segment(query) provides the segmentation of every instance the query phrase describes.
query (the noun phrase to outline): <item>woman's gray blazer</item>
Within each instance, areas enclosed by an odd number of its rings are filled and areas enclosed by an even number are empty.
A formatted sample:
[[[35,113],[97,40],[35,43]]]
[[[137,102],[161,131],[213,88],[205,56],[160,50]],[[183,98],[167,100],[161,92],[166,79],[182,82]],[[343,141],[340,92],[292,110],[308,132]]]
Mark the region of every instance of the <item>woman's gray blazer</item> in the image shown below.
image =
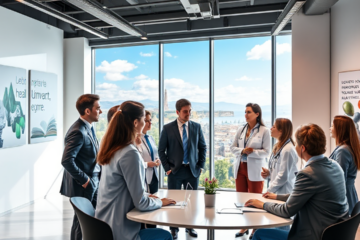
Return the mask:
[[[127,219],[126,214],[133,209],[136,208],[141,211],[147,211],[157,209],[162,206],[161,200],[157,198],[150,198],[144,189],[145,175],[145,169],[143,165],[143,160],[140,155],[140,154],[134,145],[129,145],[124,148],[116,152],[111,160],[110,164],[106,165],[102,167],[102,174],[99,186],[97,203],[97,207],[95,213],[95,217],[108,223],[112,229],[114,237],[114,240],[140,240],[139,234],[141,224]]]
[[[347,145],[343,145],[339,147],[328,157],[336,161],[337,161],[342,168],[344,172],[344,174],[346,185],[346,194],[349,206],[349,214],[351,213],[355,205],[358,201],[358,197],[357,192],[355,188],[355,181],[357,174],[357,169],[353,156],[351,149]]]
[[[310,162],[297,174],[293,191],[291,194],[283,195],[278,195],[278,200],[287,201],[282,204],[266,202],[264,205],[264,209],[273,214],[283,217],[288,218],[296,215],[292,226],[288,236],[288,240],[320,240],[323,230],[332,224],[344,219],[348,216],[348,206],[346,196],[345,181],[343,172],[339,164],[325,157]]]

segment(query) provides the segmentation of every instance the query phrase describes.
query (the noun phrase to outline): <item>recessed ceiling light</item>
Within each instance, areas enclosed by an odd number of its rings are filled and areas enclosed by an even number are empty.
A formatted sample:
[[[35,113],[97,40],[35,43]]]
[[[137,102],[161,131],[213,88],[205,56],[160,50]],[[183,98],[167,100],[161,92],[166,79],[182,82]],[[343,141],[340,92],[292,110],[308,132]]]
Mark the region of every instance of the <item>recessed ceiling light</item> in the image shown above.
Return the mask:
[[[149,39],[145,36],[142,36],[141,38],[142,40],[146,40]]]

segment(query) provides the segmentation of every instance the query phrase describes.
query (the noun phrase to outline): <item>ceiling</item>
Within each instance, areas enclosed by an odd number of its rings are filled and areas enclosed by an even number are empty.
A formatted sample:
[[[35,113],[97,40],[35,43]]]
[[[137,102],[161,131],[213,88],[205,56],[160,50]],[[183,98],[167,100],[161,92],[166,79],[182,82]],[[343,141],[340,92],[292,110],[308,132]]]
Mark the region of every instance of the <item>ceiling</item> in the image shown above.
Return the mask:
[[[180,0],[96,0],[103,6],[111,10],[126,20],[146,33],[149,42],[154,41],[193,38],[231,36],[243,34],[264,33],[270,33],[271,29],[289,0],[218,0],[220,17],[209,20],[191,20],[184,8]],[[91,46],[97,46],[124,43],[129,43],[143,41],[136,37],[132,36],[104,22],[84,11],[72,5],[67,0],[43,0],[38,1],[86,24],[96,28],[109,35],[109,39],[102,39],[92,34],[25,5],[14,0],[0,0],[0,6],[7,8],[22,14],[59,28],[64,29],[64,38],[83,37],[88,38]],[[284,28],[284,30],[291,30],[291,23]]]

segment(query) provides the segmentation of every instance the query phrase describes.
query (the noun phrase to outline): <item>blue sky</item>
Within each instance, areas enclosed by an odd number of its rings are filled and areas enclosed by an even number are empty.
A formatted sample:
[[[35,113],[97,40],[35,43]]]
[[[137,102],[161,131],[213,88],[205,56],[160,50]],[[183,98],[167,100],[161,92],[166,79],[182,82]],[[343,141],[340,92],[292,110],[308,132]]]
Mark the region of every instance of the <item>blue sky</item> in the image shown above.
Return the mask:
[[[262,105],[270,105],[271,93],[271,59],[270,37],[256,37],[254,38],[246,38],[222,40],[215,40],[215,60],[214,64],[215,84],[215,102],[226,102],[242,104],[249,102],[256,102]],[[119,100],[142,100],[146,99],[157,100],[158,72],[158,45],[145,45],[140,46],[100,49],[96,50],[96,92],[101,95],[102,100],[114,101]],[[209,74],[209,41],[200,41],[197,42],[173,43],[164,45],[164,67],[165,87],[168,92],[169,101],[174,101],[183,97],[195,102],[208,102]],[[291,100],[291,36],[279,36],[277,40],[277,63],[278,105],[288,105]]]

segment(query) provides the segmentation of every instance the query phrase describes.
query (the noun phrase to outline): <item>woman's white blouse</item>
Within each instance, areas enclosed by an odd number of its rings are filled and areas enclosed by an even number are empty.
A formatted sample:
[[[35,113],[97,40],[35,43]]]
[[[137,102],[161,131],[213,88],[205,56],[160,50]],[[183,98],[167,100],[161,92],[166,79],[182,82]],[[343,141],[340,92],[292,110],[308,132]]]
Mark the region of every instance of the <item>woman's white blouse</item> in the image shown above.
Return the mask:
[[[293,191],[296,175],[298,171],[297,165],[298,157],[295,148],[291,142],[290,142],[284,146],[278,158],[273,161],[269,161],[268,168],[270,172],[270,182],[268,192],[279,194],[289,194]]]

